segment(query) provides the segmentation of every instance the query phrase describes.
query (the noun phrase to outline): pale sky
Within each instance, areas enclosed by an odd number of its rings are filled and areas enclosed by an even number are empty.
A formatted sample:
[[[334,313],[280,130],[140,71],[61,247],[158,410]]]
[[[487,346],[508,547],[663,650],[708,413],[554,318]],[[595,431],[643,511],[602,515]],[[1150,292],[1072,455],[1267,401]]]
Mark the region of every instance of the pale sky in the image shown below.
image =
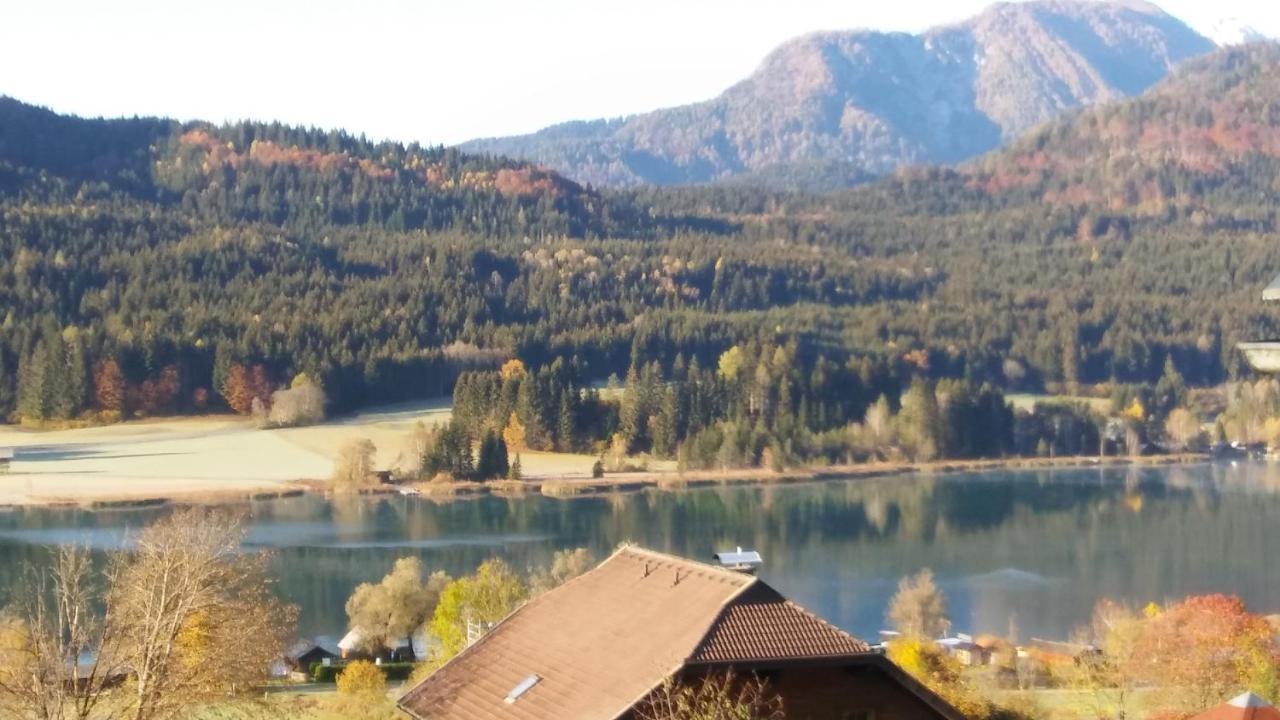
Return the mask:
[[[491,0],[205,0],[0,0],[0,93],[62,112],[94,116],[155,115],[220,122],[247,118],[343,129],[373,138],[450,144],[477,137],[529,132],[559,121],[618,116],[710,98],[751,72],[769,50],[791,37],[815,30],[865,28],[914,31],[967,18],[989,4],[984,0]],[[1272,0],[1167,0],[1158,4],[1204,33],[1221,19],[1237,18],[1269,35],[1280,36],[1280,4]]]

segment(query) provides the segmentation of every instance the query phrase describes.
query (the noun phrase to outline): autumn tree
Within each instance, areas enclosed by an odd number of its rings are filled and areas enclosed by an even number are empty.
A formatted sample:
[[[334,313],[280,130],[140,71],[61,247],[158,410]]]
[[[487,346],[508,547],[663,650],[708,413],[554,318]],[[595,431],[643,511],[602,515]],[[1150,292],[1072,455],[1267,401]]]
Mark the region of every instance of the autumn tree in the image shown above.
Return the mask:
[[[1174,445],[1180,449],[1186,450],[1200,434],[1200,424],[1190,410],[1182,407],[1173,409],[1166,418],[1165,429],[1167,435]]]
[[[420,558],[406,557],[397,560],[389,573],[378,583],[363,583],[357,587],[346,603],[349,629],[359,630],[361,649],[376,655],[397,640],[412,636],[429,620],[434,612],[442,591],[449,581],[448,576],[439,570],[427,576]]]
[[[890,600],[888,614],[890,622],[903,636],[911,638],[932,639],[942,636],[950,627],[945,596],[935,584],[932,571],[926,568],[915,575],[902,578],[895,594]]]
[[[326,396],[321,386],[300,375],[305,380],[300,382],[296,379],[289,389],[278,390],[271,394],[270,407],[266,423],[272,427],[294,427],[315,424],[323,421],[325,414]]]
[[[535,595],[553,589],[593,568],[597,562],[595,555],[588,548],[578,548],[569,550],[560,550],[555,552],[550,566],[542,570],[532,573],[529,580],[530,594]]]
[[[503,438],[508,448],[512,451],[518,452],[527,449],[525,430],[524,426],[520,421],[516,413],[512,412],[502,432]]]
[[[270,402],[273,389],[264,366],[259,364],[248,367],[238,363],[230,365],[220,390],[229,407],[238,414],[249,415],[255,407],[255,400],[265,408]]]
[[[295,611],[271,595],[265,554],[243,552],[241,526],[237,517],[202,509],[180,510],[141,531],[130,549],[108,557],[105,571],[96,570],[86,549],[61,549],[50,569],[38,573],[18,592],[15,615],[0,635],[0,706],[10,712],[4,716],[36,720],[168,720],[189,717],[195,708],[216,702],[230,709],[254,699],[253,688],[267,679],[269,664],[283,653],[286,641],[292,636]],[[118,687],[119,678],[127,672],[130,681]]]
[[[1083,694],[1083,701],[1097,717],[1109,717],[1122,720],[1133,717],[1137,696],[1145,683],[1139,672],[1139,659],[1135,654],[1143,627],[1143,616],[1126,605],[1105,599],[1096,603],[1090,625],[1079,639],[1083,643],[1093,644],[1100,649],[1098,653],[1083,657],[1071,667],[1067,675],[1068,683]]]
[[[347,665],[337,676],[335,680],[336,687],[339,693],[345,696],[359,700],[378,700],[387,693],[385,673],[372,662],[365,660],[358,660]]]
[[[112,610],[110,636],[120,645],[120,661],[130,669],[126,718],[133,720],[160,720],[187,716],[191,707],[215,701],[233,703],[266,679],[270,663],[280,656],[292,635],[296,609],[277,600],[272,593],[265,554],[242,551],[243,526],[237,516],[198,508],[176,512],[141,531],[131,552],[116,559],[110,572],[108,598]]]
[[[93,382],[94,398],[94,405],[100,411],[107,413],[113,413],[118,417],[123,417],[125,412],[125,382],[123,374],[117,362],[113,359],[107,359],[100,362],[95,366]]]
[[[887,652],[888,658],[906,672],[914,677],[957,709],[964,717],[979,720],[992,717],[994,709],[990,703],[975,692],[963,675],[959,662],[945,653],[927,636],[910,635],[890,642]]]
[[[430,624],[430,630],[440,644],[440,654],[444,659],[451,658],[463,649],[477,632],[484,632],[517,608],[529,595],[529,590],[523,579],[501,559],[490,559],[481,564],[474,574],[451,581],[442,591]]]
[[[29,568],[24,593],[19,595],[10,615],[0,619],[0,709],[5,717],[50,720],[123,717],[108,698],[118,677],[126,671],[112,606],[105,594],[102,578],[96,575],[88,549],[66,545],[58,550],[49,568],[39,571]],[[66,658],[89,659],[69,663]]]
[[[336,490],[347,492],[366,487],[375,482],[374,474],[376,451],[376,447],[372,441],[366,438],[357,438],[348,441],[340,448],[336,459],[332,482]]]
[[[1205,708],[1245,689],[1271,695],[1279,688],[1280,651],[1274,631],[1265,618],[1250,612],[1238,597],[1224,595],[1191,596],[1159,612],[1153,611],[1138,633],[1131,656],[1135,675],[1145,682],[1166,688],[1162,696],[1172,710],[1193,711]]]

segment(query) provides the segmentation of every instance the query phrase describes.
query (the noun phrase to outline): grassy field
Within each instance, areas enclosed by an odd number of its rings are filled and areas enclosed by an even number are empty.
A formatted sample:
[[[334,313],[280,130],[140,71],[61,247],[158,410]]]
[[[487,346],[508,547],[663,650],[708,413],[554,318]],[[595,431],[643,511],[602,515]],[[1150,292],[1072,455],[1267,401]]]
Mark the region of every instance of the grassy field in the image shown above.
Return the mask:
[[[1017,703],[1029,701],[1044,714],[1039,720],[1097,720],[1117,717],[1122,704],[1127,717],[1144,718],[1160,710],[1161,692],[1154,690],[1135,690],[1122,703],[1120,695],[1114,692],[1095,692],[1067,689],[1038,689],[1040,690],[1008,691],[997,693],[996,699]]]
[[[392,468],[405,460],[410,432],[416,422],[432,424],[449,419],[449,404],[436,401],[382,408],[307,428],[260,430],[250,420],[229,415],[156,419],[83,429],[42,431],[9,426],[0,427],[0,447],[14,447],[17,453],[8,474],[0,474],[0,505],[120,502],[159,498],[207,499],[289,491],[294,481],[329,478],[338,449],[348,440],[366,436],[378,446],[378,464]]]
[[[1006,395],[1006,400],[1017,410],[1032,411],[1037,403],[1054,404],[1058,405],[1069,404],[1083,404],[1091,408],[1094,412],[1104,415],[1111,413],[1111,399],[1083,396],[1049,395],[1022,393]]]
[[[144,420],[91,428],[41,431],[13,426],[0,426],[0,448],[14,447],[17,455],[8,474],[0,474],[0,505],[97,504],[179,499],[214,501],[298,491],[304,482],[312,486],[331,476],[336,455],[344,444],[359,437],[371,440],[377,448],[377,466],[398,469],[413,467],[411,437],[418,422],[431,426],[448,421],[452,412],[446,399],[381,407],[311,427],[262,430],[247,418],[225,415]],[[520,454],[523,476],[529,479],[557,478],[588,479],[596,457],[592,455],[526,451]],[[675,462],[655,461],[648,464],[651,471],[674,471]]]

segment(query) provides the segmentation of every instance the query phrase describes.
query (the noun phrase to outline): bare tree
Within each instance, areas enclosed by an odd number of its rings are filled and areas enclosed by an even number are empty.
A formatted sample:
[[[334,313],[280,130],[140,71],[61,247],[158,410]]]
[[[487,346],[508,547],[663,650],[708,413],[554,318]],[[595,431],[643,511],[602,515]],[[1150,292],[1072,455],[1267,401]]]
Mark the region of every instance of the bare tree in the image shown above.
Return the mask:
[[[122,703],[126,720],[161,720],[187,716],[190,707],[217,700],[231,702],[268,677],[270,663],[279,657],[292,633],[296,610],[271,595],[264,554],[241,552],[242,528],[236,516],[200,509],[179,511],[142,531],[133,552],[116,557],[109,571],[110,589],[108,597],[113,613],[109,629],[132,676]]]
[[[350,440],[340,448],[335,464],[333,482],[335,490],[346,491],[357,490],[372,483],[376,449],[372,441],[364,438]]]
[[[306,382],[284,390],[277,390],[272,394],[271,405],[267,418],[267,425],[271,427],[293,427],[315,424],[324,420],[326,398],[323,389],[314,383]]]
[[[596,565],[597,561],[593,553],[588,548],[578,548],[555,551],[550,567],[532,572],[529,581],[531,594],[536,595],[554,588],[586,572]]]
[[[58,720],[65,718],[111,720],[120,714],[103,699],[124,674],[117,643],[111,633],[113,610],[95,576],[87,549],[71,546],[58,549],[51,567],[42,571],[29,570],[26,591],[0,630],[0,708],[6,717]],[[95,611],[94,604],[105,605],[102,615]]]
[[[932,570],[924,569],[915,575],[902,578],[897,591],[890,601],[888,615],[895,628],[905,636],[914,638],[929,639],[938,637],[950,628],[950,622],[947,617],[947,605],[945,596],[934,582]]]
[[[712,673],[700,678],[681,679],[669,677],[638,706],[636,715],[639,720],[784,720],[785,714],[781,697],[770,690],[766,682],[754,676],[737,677],[730,670],[722,673]]]

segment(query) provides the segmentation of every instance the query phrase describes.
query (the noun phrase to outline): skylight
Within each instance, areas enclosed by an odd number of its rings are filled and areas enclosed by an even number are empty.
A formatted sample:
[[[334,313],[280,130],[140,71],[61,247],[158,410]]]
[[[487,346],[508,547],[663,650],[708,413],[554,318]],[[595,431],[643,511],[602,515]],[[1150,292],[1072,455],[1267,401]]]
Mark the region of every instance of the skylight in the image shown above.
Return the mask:
[[[506,704],[513,704],[524,694],[534,687],[542,678],[536,674],[531,674],[515,686],[508,694],[505,699]]]

